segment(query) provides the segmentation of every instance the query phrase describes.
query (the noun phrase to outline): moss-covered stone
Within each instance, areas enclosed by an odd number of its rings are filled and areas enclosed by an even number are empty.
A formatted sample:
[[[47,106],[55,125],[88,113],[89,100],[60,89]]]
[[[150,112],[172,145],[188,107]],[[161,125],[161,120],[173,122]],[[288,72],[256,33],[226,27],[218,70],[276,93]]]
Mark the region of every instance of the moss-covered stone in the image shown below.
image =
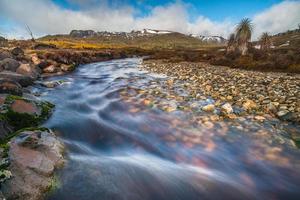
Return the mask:
[[[40,102],[29,100],[19,96],[9,95],[8,95],[5,100],[5,110],[0,114],[0,118],[7,121],[10,125],[14,127],[15,129],[16,130],[28,127],[35,127],[37,126],[44,121],[49,118],[49,117],[52,113],[52,111],[55,106],[49,102],[44,101]],[[40,113],[28,113],[16,112],[12,109],[11,105],[18,100],[20,100],[31,103],[40,109]]]

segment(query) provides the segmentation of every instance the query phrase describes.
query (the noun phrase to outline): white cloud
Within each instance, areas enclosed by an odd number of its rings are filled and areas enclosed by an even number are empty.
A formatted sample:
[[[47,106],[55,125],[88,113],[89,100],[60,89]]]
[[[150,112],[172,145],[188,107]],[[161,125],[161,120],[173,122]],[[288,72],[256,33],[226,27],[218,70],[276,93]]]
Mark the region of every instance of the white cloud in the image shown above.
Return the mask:
[[[148,28],[169,30],[187,33],[191,33],[209,35],[220,35],[227,37],[234,29],[235,22],[228,20],[217,22],[201,15],[191,22],[188,12],[191,5],[187,5],[181,1],[177,1],[173,3],[162,6],[153,7],[148,16],[138,17],[134,15],[140,11],[130,6],[122,5],[115,7],[110,7],[106,0],[90,0],[92,7],[87,6],[80,10],[65,9],[55,4],[50,0],[13,0],[0,0],[0,17],[14,22],[14,28],[10,29],[4,29],[6,35],[21,36],[27,35],[24,28],[27,23],[36,35],[68,33],[71,29],[85,29],[115,31],[130,31],[134,29],[139,29]],[[272,33],[280,32],[289,29],[295,28],[300,21],[300,1],[285,1],[257,14],[253,18],[253,22],[255,26],[255,31],[254,38],[264,31],[268,31]],[[67,0],[78,5],[82,5],[83,0]]]
[[[300,24],[300,1],[285,1],[281,3],[276,5],[275,5],[268,9],[254,16],[253,21],[253,23],[255,27],[254,38],[258,37],[262,32],[268,32],[273,34],[285,31],[289,29],[293,29],[297,28],[298,24],[299,22]]]

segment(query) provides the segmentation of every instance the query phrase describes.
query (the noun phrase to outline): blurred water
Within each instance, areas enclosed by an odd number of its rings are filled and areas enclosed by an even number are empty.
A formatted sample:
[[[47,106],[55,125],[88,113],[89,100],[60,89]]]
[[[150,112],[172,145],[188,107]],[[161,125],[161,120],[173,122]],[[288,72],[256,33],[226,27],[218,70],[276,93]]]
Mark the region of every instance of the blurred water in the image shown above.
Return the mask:
[[[264,135],[273,135],[279,132],[271,122],[262,125],[256,122],[242,121],[231,122],[227,121],[215,123],[213,127],[193,123],[189,115],[181,111],[169,113],[153,108],[143,106],[138,102],[139,94],[130,88],[148,88],[151,82],[158,79],[165,80],[165,76],[156,75],[141,71],[137,67],[141,62],[141,58],[110,61],[85,65],[78,68],[75,72],[65,76],[50,78],[46,81],[65,80],[64,84],[53,89],[36,86],[31,91],[41,94],[40,98],[48,100],[56,104],[55,112],[45,126],[56,130],[67,146],[67,165],[59,171],[60,187],[48,198],[52,200],[68,199],[72,200],[81,199],[91,200],[96,199],[160,200],[215,199],[300,199],[300,154],[298,150],[275,142],[266,142],[271,138],[263,139]]]

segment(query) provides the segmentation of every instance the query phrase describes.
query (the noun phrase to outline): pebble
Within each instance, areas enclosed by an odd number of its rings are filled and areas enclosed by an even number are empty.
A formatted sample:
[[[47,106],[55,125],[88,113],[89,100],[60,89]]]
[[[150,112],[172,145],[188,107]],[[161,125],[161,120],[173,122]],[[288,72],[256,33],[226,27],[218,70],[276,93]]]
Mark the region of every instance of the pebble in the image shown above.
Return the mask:
[[[202,108],[203,111],[208,112],[214,112],[215,110],[215,106],[216,105],[211,104],[207,105],[203,107]]]

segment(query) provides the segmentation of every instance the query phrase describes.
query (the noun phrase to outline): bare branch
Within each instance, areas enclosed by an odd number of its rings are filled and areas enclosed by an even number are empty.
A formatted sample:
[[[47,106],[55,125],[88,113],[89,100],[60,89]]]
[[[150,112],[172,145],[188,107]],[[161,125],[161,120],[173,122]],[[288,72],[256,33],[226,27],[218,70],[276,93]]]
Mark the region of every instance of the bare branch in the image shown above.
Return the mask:
[[[31,39],[34,43],[35,40],[32,32],[29,26],[26,24],[26,28],[28,33],[30,34],[31,38]]]

